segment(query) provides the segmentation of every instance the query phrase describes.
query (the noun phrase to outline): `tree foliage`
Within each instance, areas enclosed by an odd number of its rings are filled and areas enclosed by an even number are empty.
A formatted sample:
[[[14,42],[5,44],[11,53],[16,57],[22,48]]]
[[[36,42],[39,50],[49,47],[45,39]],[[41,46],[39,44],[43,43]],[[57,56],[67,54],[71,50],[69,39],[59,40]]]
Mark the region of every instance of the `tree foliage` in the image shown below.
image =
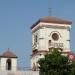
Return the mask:
[[[46,55],[45,56],[45,57],[40,59],[38,62],[40,66],[39,67],[40,71],[40,75],[75,75],[75,62],[69,63],[68,61],[68,57],[60,54],[62,53],[58,51],[59,50],[54,48],[54,50],[50,53]]]

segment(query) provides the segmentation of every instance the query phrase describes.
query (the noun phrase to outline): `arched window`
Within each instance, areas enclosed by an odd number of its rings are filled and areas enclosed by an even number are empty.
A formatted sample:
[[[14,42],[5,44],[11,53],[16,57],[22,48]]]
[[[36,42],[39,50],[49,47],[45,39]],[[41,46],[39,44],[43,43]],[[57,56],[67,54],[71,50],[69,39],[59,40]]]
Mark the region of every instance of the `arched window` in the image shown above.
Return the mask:
[[[11,70],[11,59],[7,59],[6,64],[6,68],[7,70]]]
[[[35,35],[35,42],[37,42],[37,35]]]
[[[38,41],[38,36],[36,35],[34,35],[34,43],[37,43]]]

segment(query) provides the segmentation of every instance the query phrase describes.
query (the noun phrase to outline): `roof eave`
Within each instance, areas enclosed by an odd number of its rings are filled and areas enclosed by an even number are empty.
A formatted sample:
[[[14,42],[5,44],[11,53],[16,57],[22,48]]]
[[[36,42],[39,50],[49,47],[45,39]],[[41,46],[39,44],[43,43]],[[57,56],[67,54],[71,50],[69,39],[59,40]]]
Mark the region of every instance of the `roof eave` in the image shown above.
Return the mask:
[[[19,58],[17,56],[13,57],[5,56],[0,56],[2,58]]]
[[[50,23],[62,24],[66,24],[71,25],[72,23],[72,21],[58,21],[60,22],[56,21],[47,21],[39,19],[38,21],[33,24],[30,28],[31,29],[33,29],[37,24],[41,22]]]

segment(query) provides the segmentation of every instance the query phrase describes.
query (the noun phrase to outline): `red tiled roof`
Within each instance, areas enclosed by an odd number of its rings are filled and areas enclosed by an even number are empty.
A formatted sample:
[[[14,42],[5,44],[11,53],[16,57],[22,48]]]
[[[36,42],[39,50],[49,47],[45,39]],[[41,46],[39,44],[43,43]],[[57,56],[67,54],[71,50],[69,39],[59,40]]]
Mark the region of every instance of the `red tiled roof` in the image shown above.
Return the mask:
[[[0,57],[4,57],[13,58],[17,58],[17,57],[13,52],[12,53],[10,49],[9,49],[5,51]]]
[[[35,27],[39,22],[51,23],[64,24],[72,24],[72,22],[70,21],[65,20],[55,17],[48,16],[40,19],[35,23],[31,26],[31,29]]]

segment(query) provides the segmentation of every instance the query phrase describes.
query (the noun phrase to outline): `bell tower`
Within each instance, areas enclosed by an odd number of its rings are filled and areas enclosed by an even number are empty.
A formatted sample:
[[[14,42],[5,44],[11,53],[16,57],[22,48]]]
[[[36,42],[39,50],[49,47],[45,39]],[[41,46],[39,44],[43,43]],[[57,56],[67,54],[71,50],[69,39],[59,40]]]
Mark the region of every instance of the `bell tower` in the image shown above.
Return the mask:
[[[70,51],[70,31],[72,22],[70,21],[64,20],[56,17],[46,16],[48,17],[44,17],[40,19],[35,23],[31,26],[32,36],[32,53],[31,64],[32,70],[34,68],[35,70],[38,66],[37,62],[39,59],[40,58],[44,57],[45,54],[49,52],[49,49],[53,48],[57,48],[61,49],[63,53],[71,52]]]

